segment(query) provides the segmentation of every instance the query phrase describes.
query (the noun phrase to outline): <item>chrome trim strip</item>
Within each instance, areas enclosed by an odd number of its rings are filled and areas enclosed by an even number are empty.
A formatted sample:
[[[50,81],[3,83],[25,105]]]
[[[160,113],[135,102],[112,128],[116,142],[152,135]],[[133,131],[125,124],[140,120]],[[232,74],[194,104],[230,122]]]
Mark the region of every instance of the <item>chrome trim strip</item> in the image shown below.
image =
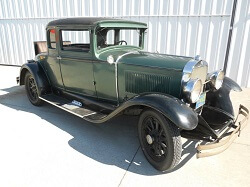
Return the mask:
[[[117,64],[121,58],[129,54],[134,54],[139,52],[137,51],[132,51],[125,53],[119,56],[118,57],[116,61]]]
[[[116,89],[117,103],[118,107],[119,105],[119,93],[118,80],[118,65],[117,61],[113,64],[115,64],[115,75]]]

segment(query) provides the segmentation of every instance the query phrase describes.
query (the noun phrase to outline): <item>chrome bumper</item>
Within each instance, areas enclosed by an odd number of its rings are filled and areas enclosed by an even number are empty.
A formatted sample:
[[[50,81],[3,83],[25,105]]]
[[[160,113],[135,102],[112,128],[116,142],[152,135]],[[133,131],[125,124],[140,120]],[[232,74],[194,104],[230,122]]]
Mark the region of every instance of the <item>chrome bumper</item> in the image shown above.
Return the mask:
[[[249,118],[249,110],[245,107],[242,105],[240,105],[238,114],[236,120],[234,121],[234,125],[230,126],[229,128],[225,130],[223,134],[214,141],[212,142],[210,142],[204,145],[199,144],[197,147],[197,158],[201,158],[215,155],[220,153],[226,150],[233,142],[237,136],[240,136],[241,130],[246,126],[248,118]]]

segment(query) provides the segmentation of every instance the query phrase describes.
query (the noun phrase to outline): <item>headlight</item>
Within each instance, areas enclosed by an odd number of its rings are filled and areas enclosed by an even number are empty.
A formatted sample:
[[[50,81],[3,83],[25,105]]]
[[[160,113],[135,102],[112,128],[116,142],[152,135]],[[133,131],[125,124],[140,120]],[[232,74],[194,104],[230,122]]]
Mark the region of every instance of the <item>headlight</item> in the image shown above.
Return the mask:
[[[218,90],[222,85],[223,84],[224,76],[224,72],[222,71],[216,71],[218,72],[214,72],[208,75],[210,76],[208,77],[213,87]]]
[[[202,91],[202,81],[199,79],[192,79],[188,81],[184,87],[184,91],[183,89],[185,95],[189,102],[194,103],[198,100]]]

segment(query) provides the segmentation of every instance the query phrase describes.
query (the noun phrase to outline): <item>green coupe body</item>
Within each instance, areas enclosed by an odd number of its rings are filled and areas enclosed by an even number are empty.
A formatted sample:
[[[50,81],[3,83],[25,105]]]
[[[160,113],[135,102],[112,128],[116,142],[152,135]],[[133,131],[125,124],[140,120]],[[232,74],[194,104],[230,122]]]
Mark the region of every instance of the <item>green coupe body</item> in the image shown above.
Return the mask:
[[[234,128],[227,142],[232,139],[231,135],[236,134],[239,130],[235,123],[235,118],[229,94],[231,90],[241,91],[239,85],[229,78],[220,70],[208,73],[208,63],[198,57],[190,57],[144,52],[144,40],[148,26],[144,23],[116,19],[96,18],[69,18],[52,21],[48,24],[46,30],[47,41],[42,44],[46,45],[44,52],[40,45],[35,45],[36,56],[35,60],[30,60],[22,66],[19,80],[21,85],[25,85],[28,97],[32,104],[39,106],[45,101],[93,123],[102,123],[120,114],[128,114],[140,116],[138,124],[139,139],[143,151],[147,159],[156,169],[164,171],[174,168],[180,160],[182,147],[180,136],[211,142],[215,146],[199,145],[197,156],[202,157],[210,156],[218,153],[218,151],[210,152],[202,152],[217,147],[225,149],[228,144],[219,144],[220,140],[228,135],[230,129]],[[239,113],[248,118],[248,110],[241,105]]]
[[[52,85],[57,88],[67,90],[74,93],[109,101],[117,105],[123,101],[136,95],[146,92],[157,92],[169,94],[179,98],[181,97],[181,82],[184,66],[193,58],[153,53],[143,52],[143,44],[146,27],[144,23],[119,20],[92,20],[91,25],[77,25],[73,22],[63,23],[51,22],[47,28],[47,36],[52,29],[55,33],[55,37],[59,38],[55,44],[55,48],[49,47],[47,56],[40,62],[47,74]],[[68,50],[62,49],[62,31],[89,31],[89,41],[88,45],[89,50],[83,51],[74,49]],[[126,29],[128,33],[134,30],[138,32],[138,41],[139,45],[115,45],[115,43],[120,40],[119,36],[122,29]],[[114,44],[100,49],[97,42],[99,31],[104,28],[109,31],[115,31],[113,36],[114,38]],[[111,54],[118,67],[118,91],[116,87],[115,66],[108,63],[107,59]],[[102,34],[106,37],[107,31]],[[51,46],[49,39],[47,45]],[[119,92],[119,98],[117,98],[117,92]]]

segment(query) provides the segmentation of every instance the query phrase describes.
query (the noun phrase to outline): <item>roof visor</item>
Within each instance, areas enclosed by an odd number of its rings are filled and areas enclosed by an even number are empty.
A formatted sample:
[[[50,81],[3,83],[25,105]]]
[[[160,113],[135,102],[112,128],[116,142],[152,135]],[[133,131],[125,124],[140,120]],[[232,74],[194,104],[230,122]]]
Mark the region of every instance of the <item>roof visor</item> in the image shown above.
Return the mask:
[[[143,23],[133,22],[127,22],[112,21],[108,22],[104,22],[98,23],[98,27],[106,27],[119,28],[123,27],[121,28],[140,28],[147,29],[147,25]]]

